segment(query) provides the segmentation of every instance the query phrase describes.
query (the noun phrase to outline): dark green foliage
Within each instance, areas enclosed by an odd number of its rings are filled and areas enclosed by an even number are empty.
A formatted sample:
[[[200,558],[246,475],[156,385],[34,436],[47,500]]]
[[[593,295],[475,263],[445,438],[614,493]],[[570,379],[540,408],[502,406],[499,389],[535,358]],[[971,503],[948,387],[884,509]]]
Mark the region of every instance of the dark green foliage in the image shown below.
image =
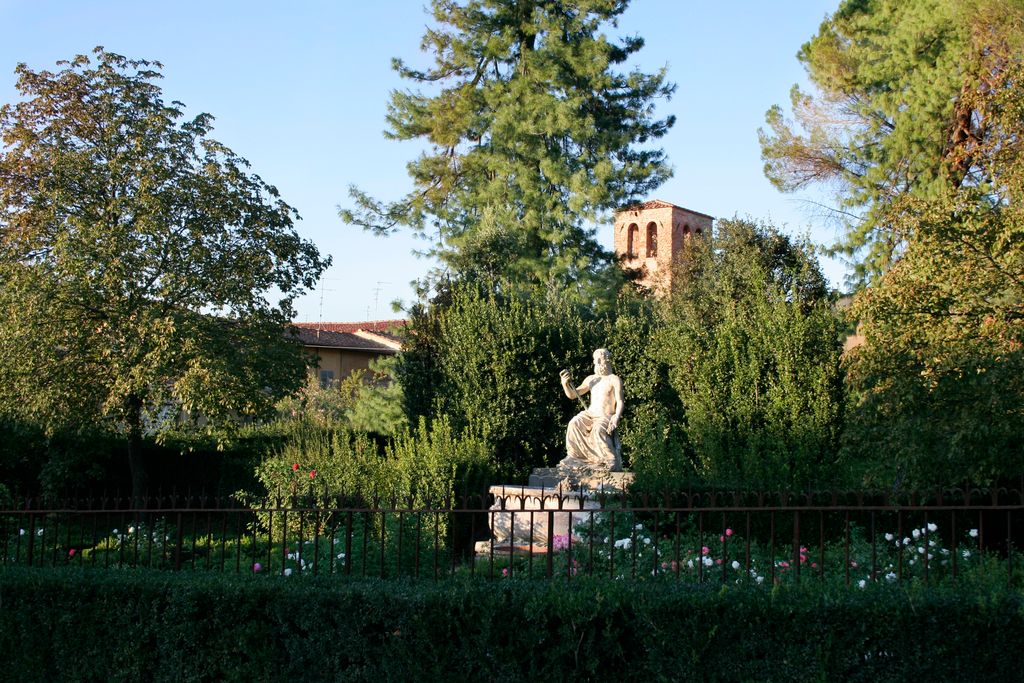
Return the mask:
[[[999,589],[911,590],[884,587],[835,591],[807,587],[771,591],[699,588],[666,582],[644,585],[602,581],[446,581],[440,583],[341,581],[336,577],[239,577],[167,573],[8,569],[0,573],[0,655],[9,674],[22,681],[148,680],[152,681],[515,680],[621,679],[729,681],[744,680],[808,680],[881,681],[936,680],[1007,681],[1019,678],[1019,644],[1024,638],[1024,601],[1019,593]]]
[[[663,152],[648,145],[667,133],[675,117],[654,118],[655,100],[669,97],[675,87],[664,81],[664,70],[656,74],[618,71],[644,44],[638,36],[615,41],[604,34],[627,8],[625,1],[591,0],[523,1],[511,3],[500,0],[432,1],[433,25],[426,31],[421,45],[433,63],[423,71],[395,59],[395,70],[420,90],[395,90],[390,99],[387,136],[400,140],[421,140],[428,149],[407,167],[415,189],[396,203],[382,203],[353,187],[350,193],[357,207],[340,212],[345,221],[385,234],[402,225],[430,239],[449,273],[465,277],[582,287],[617,275],[609,256],[594,239],[593,225],[611,210],[643,198],[671,174]]]
[[[585,307],[577,306],[551,290],[523,289],[510,295],[486,294],[471,285],[455,285],[442,302],[435,302],[429,314],[414,317],[411,331],[412,347],[403,355],[398,372],[415,416],[449,416],[455,429],[471,428],[493,449],[501,476],[524,476],[534,467],[554,464],[563,457],[565,425],[579,407],[561,394],[558,371],[568,367],[579,380],[591,371],[589,360],[594,349],[604,345],[604,322]]]
[[[664,330],[664,318],[657,302],[626,294],[622,298],[609,334],[614,371],[622,378],[627,408],[620,427],[624,464],[636,472],[640,486],[680,488],[696,474],[685,430],[685,415],[679,395],[669,382],[668,373],[671,361],[662,355],[653,340]]]
[[[771,227],[740,220],[719,220],[714,244],[696,240],[684,257],[667,310],[665,327],[655,336],[656,353],[669,367],[669,379],[685,409],[686,431],[701,477],[720,486],[771,487],[798,487],[835,483],[837,443],[842,424],[843,376],[840,370],[839,322],[833,313],[827,289],[810,244],[795,243]]]

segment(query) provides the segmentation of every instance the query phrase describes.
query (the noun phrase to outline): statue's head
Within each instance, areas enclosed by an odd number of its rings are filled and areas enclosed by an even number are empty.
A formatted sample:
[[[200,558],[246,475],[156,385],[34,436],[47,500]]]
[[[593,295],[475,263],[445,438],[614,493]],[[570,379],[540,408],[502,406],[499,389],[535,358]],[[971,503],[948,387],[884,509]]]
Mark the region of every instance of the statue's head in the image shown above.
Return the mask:
[[[611,355],[608,349],[601,348],[594,351],[593,357],[594,363],[595,373],[603,375],[609,374],[612,372],[611,365]]]

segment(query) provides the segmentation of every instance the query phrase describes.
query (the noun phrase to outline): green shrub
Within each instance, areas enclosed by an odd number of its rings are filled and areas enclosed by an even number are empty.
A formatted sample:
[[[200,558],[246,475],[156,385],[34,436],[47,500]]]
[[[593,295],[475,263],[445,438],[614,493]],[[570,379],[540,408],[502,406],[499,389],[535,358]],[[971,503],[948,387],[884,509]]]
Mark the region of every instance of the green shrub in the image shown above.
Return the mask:
[[[8,676],[23,681],[166,681],[507,680],[628,679],[729,681],[744,680],[816,680],[875,681],[942,680],[998,681],[1019,679],[1019,644],[1024,641],[1024,595],[1006,590],[921,590],[878,585],[862,591],[838,591],[815,588],[739,589],[599,580],[518,581],[343,581],[335,577],[238,577],[209,574],[8,569],[0,572],[0,653]]]

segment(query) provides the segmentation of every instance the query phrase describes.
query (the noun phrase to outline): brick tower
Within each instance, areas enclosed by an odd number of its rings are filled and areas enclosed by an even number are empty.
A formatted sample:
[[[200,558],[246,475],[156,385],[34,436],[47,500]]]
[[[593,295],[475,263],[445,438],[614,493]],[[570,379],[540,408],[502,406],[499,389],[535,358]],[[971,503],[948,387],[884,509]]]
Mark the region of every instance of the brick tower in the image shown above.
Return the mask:
[[[653,200],[616,211],[614,219],[614,250],[624,268],[641,270],[640,284],[662,295],[671,289],[672,269],[686,240],[696,238],[711,239],[713,217],[659,200]]]

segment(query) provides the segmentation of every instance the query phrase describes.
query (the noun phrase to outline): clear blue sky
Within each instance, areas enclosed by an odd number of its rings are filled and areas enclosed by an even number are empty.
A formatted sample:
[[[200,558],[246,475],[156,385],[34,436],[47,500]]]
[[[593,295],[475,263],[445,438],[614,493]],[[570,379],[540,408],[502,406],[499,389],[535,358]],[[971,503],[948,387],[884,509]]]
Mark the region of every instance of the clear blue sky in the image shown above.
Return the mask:
[[[253,171],[275,186],[303,218],[297,229],[335,259],[319,290],[298,300],[298,320],[354,321],[394,316],[388,302],[413,297],[409,282],[425,273],[432,264],[410,253],[423,245],[405,234],[381,239],[341,223],[336,208],[347,202],[347,187],[354,183],[381,199],[396,199],[409,189],[404,164],[418,153],[416,144],[387,141],[382,135],[388,92],[406,86],[389,69],[392,56],[425,64],[418,45],[429,16],[420,2],[343,0],[292,3],[178,0],[174,2],[51,0],[0,0],[0,24],[6,28],[0,47],[0,102],[12,102],[17,96],[13,71],[18,61],[40,70],[99,45],[128,57],[158,60],[164,64],[164,99],[184,102],[188,115],[207,111],[216,117],[214,137],[251,162]],[[634,0],[617,27],[608,27],[610,37],[640,34],[647,42],[634,63],[647,71],[667,65],[670,80],[679,86],[673,100],[660,104],[661,114],[675,113],[678,123],[662,141],[676,174],[652,196],[719,217],[744,216],[770,219],[794,235],[809,234],[818,244],[834,241],[836,230],[808,200],[822,196],[782,196],[764,179],[756,132],[769,105],[788,103],[789,88],[805,76],[794,55],[839,0],[684,2],[680,0]],[[839,263],[825,263],[826,274],[839,286],[844,270]],[[611,248],[611,224],[599,228],[600,241]]]

